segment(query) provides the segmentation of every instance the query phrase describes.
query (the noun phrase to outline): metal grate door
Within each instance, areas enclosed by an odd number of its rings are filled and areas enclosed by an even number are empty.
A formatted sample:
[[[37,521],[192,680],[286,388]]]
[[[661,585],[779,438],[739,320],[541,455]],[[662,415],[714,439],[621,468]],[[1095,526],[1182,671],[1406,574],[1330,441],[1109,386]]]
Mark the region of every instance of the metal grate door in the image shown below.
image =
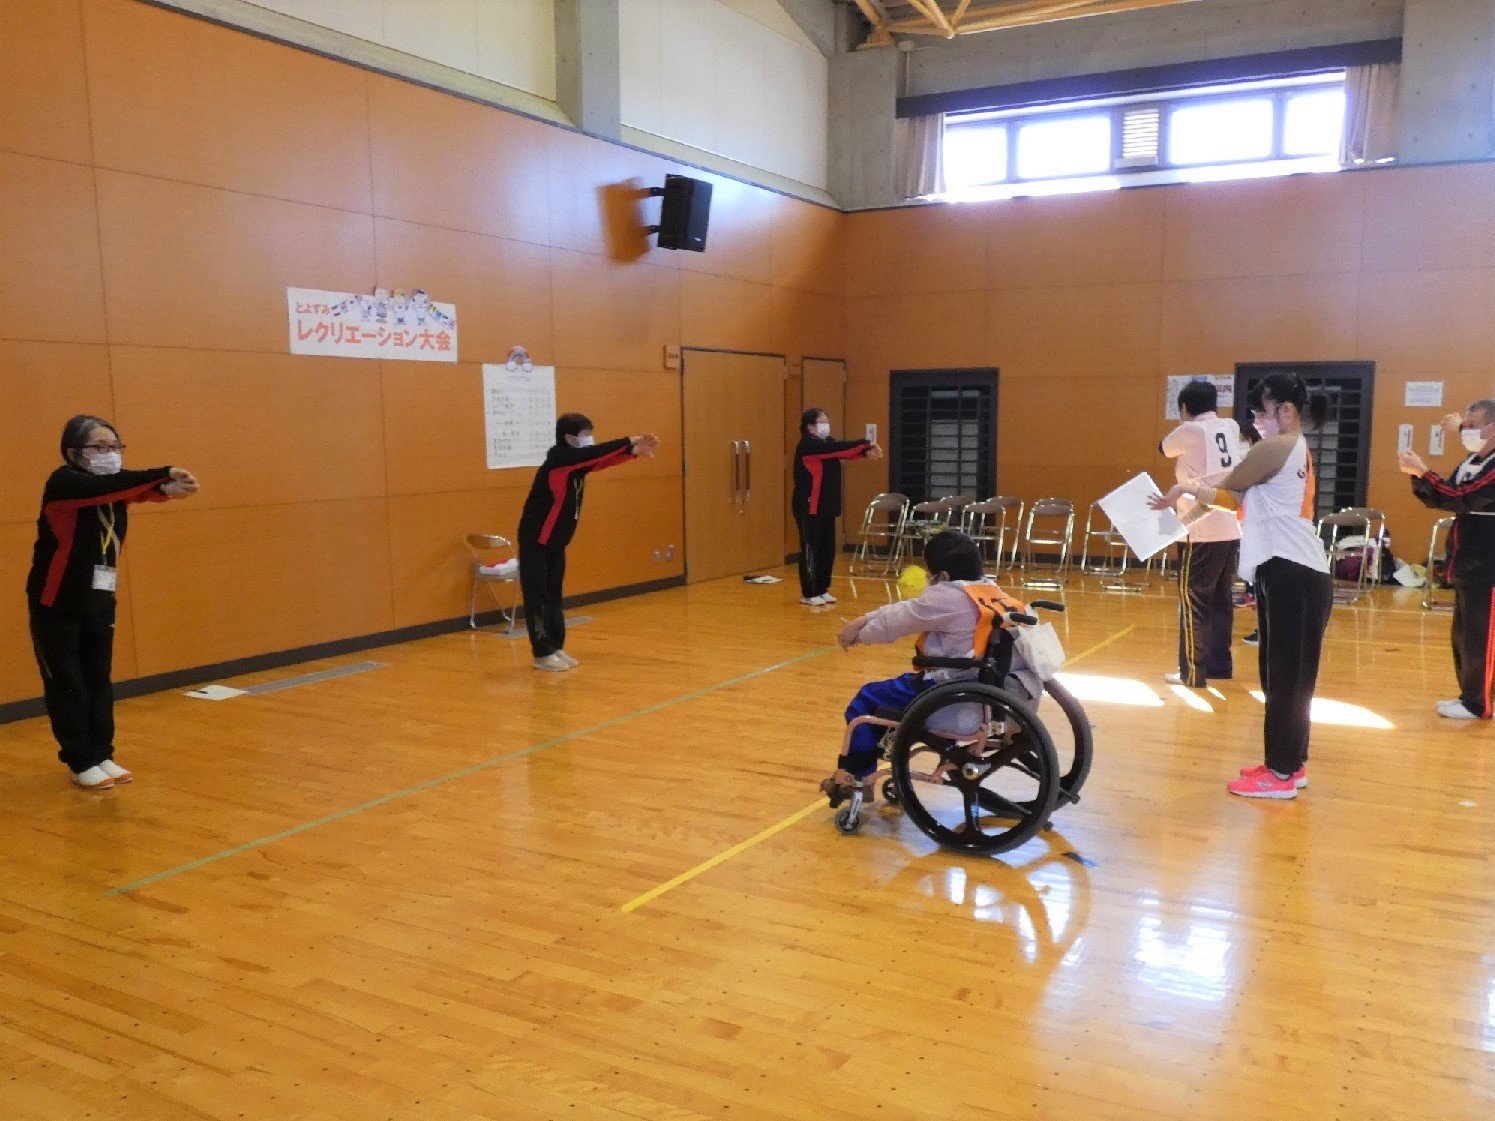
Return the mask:
[[[916,502],[956,495],[980,499],[996,494],[996,422],[997,370],[892,371],[891,380],[890,486]]]

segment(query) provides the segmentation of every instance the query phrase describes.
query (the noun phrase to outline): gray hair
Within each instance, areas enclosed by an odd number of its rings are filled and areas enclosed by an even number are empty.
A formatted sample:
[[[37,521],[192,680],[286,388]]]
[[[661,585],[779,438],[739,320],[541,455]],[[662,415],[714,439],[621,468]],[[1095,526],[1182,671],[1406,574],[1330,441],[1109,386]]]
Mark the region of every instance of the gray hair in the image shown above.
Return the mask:
[[[1487,424],[1495,421],[1495,399],[1486,398],[1475,401],[1469,405],[1467,411],[1479,410]]]

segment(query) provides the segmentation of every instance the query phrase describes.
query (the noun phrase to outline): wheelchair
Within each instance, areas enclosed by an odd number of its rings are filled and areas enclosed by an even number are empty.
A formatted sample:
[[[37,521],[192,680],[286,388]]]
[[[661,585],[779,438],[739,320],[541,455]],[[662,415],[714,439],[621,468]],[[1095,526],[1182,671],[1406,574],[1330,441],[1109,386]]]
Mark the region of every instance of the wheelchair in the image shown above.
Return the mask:
[[[833,820],[841,834],[855,834],[861,827],[863,811],[880,779],[883,800],[901,809],[918,829],[942,847],[972,853],[993,854],[1015,849],[1046,829],[1055,810],[1078,802],[1093,759],[1093,729],[1079,701],[1056,679],[1044,683],[1044,691],[1066,719],[1055,737],[1036,712],[1040,699],[1030,701],[1021,687],[1007,688],[1014,644],[1012,627],[1037,625],[1035,615],[1009,611],[1003,616],[1009,627],[995,627],[982,658],[915,657],[914,666],[925,669],[978,670],[977,676],[931,686],[901,711],[885,709],[848,723],[843,755],[857,726],[867,724],[885,728],[880,746],[882,765],[874,775],[855,786]],[[1064,604],[1033,600],[1029,607],[1063,612]]]

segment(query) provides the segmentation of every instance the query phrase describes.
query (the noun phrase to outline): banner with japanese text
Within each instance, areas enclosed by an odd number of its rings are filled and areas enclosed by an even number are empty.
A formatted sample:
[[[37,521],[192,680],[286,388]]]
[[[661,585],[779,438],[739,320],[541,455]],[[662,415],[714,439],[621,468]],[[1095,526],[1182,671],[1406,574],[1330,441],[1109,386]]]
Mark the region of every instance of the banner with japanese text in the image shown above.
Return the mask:
[[[287,288],[290,350],[293,354],[456,363],[458,354],[456,309],[454,304],[431,301],[423,289],[405,290],[377,287],[371,295],[296,288]]]

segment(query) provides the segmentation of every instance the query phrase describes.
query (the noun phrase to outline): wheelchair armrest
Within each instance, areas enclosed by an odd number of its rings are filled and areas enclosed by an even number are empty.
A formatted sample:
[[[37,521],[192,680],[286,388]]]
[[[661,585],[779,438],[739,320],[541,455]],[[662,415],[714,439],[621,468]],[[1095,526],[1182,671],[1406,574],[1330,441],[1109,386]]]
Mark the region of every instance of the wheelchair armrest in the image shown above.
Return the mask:
[[[983,663],[984,659],[976,658],[954,658],[927,656],[920,655],[913,658],[913,665],[918,668],[961,669],[978,669]]]

